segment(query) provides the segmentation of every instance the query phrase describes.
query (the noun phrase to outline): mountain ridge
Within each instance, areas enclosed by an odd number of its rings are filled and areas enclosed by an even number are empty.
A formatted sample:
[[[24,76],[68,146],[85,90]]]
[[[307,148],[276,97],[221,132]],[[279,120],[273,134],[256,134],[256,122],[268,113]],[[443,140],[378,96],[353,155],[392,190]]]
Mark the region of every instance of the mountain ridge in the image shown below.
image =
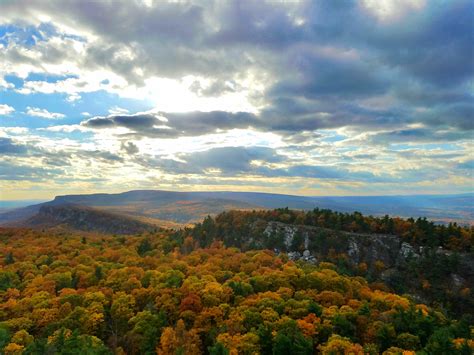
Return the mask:
[[[254,192],[217,191],[210,192],[202,191],[195,192],[156,190],[133,190],[120,193],[106,193],[59,195],[50,201],[19,208],[0,213],[0,225],[7,223],[17,222],[34,216],[42,206],[52,206],[64,204],[73,204],[101,209],[116,213],[170,221],[184,224],[197,222],[207,215],[215,215],[223,211],[233,209],[269,209],[287,207],[295,209],[310,210],[316,208],[325,208],[343,212],[351,212],[358,211],[365,214],[398,216],[403,217],[426,217],[439,222],[446,222],[471,223],[474,219],[473,193],[449,195],[404,195],[382,196],[303,196]]]
[[[137,234],[148,231],[151,231],[157,227],[141,221],[137,219],[119,214],[98,210],[90,207],[70,204],[62,204],[58,205],[45,205],[40,207],[38,213],[20,223],[24,227],[48,228],[62,226],[72,229],[90,232],[97,232],[111,234]]]

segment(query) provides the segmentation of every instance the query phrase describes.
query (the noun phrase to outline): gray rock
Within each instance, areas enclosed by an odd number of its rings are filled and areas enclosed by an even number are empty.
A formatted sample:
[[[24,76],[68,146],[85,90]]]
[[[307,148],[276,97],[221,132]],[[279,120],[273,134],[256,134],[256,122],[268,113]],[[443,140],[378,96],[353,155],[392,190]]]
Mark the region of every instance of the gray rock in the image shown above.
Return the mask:
[[[458,289],[462,287],[465,282],[465,279],[460,276],[456,274],[451,274],[451,279],[454,286],[454,287]]]
[[[347,252],[348,255],[353,263],[357,263],[359,262],[360,254],[360,250],[358,245],[355,240],[351,239],[349,242],[349,246]]]
[[[401,245],[399,253],[399,257],[405,259],[412,257],[418,258],[420,255],[416,253],[415,248],[408,243],[404,242]]]
[[[288,254],[287,254],[289,259],[293,261],[296,261],[300,259],[301,258],[301,254],[300,253],[296,251],[291,251],[293,252],[288,252]]]

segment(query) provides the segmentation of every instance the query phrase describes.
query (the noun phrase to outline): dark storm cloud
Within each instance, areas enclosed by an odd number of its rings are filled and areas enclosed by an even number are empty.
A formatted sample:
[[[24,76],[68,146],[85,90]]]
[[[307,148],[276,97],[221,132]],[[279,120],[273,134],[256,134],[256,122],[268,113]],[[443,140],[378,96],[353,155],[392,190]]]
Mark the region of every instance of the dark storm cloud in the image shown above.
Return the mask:
[[[256,116],[250,113],[243,112],[232,113],[223,111],[213,111],[211,112],[202,112],[141,114],[129,115],[113,115],[106,117],[96,117],[85,120],[81,124],[86,127],[95,128],[125,127],[132,131],[131,135],[164,138],[175,138],[181,136],[196,136],[211,133],[217,130],[227,130],[235,128],[245,128],[260,125]]]
[[[218,130],[242,129],[251,128],[262,131],[274,131],[285,136],[289,142],[294,138],[299,143],[305,142],[305,138],[312,140],[320,135],[314,130],[323,129],[331,129],[350,126],[375,128],[381,126],[390,127],[399,125],[403,116],[406,123],[417,122],[411,116],[406,114],[406,110],[395,108],[390,111],[368,109],[349,103],[339,106],[330,101],[322,101],[317,105],[313,104],[309,105],[301,104],[297,101],[292,99],[278,100],[276,105],[265,109],[258,115],[246,112],[233,112],[220,111],[202,112],[198,111],[181,113],[151,113],[124,115],[113,115],[106,117],[96,117],[84,120],[81,125],[95,129],[122,127],[130,129],[132,133],[124,135],[134,135],[137,139],[141,136],[163,138],[174,138],[182,136],[197,136],[216,132]]]
[[[474,130],[474,100],[469,102],[455,102],[451,104],[447,103],[428,110],[428,111],[420,115],[422,121],[429,125],[436,126],[449,125],[462,131]]]
[[[341,60],[332,58],[328,58],[308,52],[302,51],[295,54],[295,58],[291,58],[292,66],[296,69],[298,76],[276,85],[270,90],[270,95],[276,97],[299,96],[309,99],[319,99],[327,97],[365,97],[370,95],[383,94],[388,88],[388,82],[377,73],[371,70],[371,64],[362,62],[357,60]]]
[[[451,86],[462,83],[471,78],[474,72],[473,51],[473,25],[474,3],[468,0],[459,1],[427,3],[428,9],[417,16],[410,15],[403,26],[396,25],[388,26],[379,26],[377,31],[373,31],[368,38],[371,45],[380,52],[382,59],[388,64],[398,66],[417,78],[441,87]]]

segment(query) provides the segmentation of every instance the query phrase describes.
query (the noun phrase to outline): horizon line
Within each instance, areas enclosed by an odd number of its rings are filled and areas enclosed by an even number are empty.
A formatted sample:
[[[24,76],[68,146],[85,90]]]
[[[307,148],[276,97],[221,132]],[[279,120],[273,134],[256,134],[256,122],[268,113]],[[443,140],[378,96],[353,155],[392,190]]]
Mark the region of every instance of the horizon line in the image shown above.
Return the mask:
[[[150,189],[134,189],[120,192],[101,192],[75,193],[56,195],[49,199],[10,199],[6,200],[0,199],[1,202],[37,201],[48,201],[53,200],[58,197],[66,196],[97,195],[101,194],[106,195],[115,195],[138,191],[170,192],[179,193],[251,193],[268,195],[292,196],[296,197],[319,198],[333,198],[356,197],[403,197],[426,196],[439,196],[474,195],[474,191],[466,192],[442,193],[428,193],[404,194],[364,195],[307,195],[291,194],[277,193],[258,191],[243,191],[221,190],[193,190],[189,191],[183,190],[172,190]]]

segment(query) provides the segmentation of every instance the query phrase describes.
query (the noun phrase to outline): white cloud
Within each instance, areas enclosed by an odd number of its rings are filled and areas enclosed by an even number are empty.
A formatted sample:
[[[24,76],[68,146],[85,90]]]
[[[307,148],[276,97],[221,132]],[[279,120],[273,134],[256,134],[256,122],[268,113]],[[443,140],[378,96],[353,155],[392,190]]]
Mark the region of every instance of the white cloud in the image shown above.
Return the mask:
[[[82,112],[81,115],[86,117],[90,117],[92,115],[88,112]]]
[[[11,135],[23,135],[29,132],[29,129],[25,127],[0,127],[0,136],[5,136],[7,137]]]
[[[65,99],[70,103],[75,103],[73,102],[77,101],[81,99],[81,97],[78,93],[74,93],[70,95]]]
[[[44,128],[40,128],[38,129],[39,131],[60,132],[70,133],[75,131],[84,132],[89,132],[93,130],[80,125],[59,125],[57,126],[53,126]]]
[[[15,88],[15,85],[6,81],[4,78],[0,77],[0,89],[11,89]],[[0,44],[0,49],[2,48]]]
[[[109,114],[114,115],[128,114],[130,112],[127,109],[116,106],[115,106],[113,107],[112,107],[108,110]]]
[[[13,112],[16,110],[12,107],[6,104],[0,104],[0,115],[8,115]]]
[[[34,107],[27,107],[27,111],[26,113],[27,115],[39,117],[47,119],[61,119],[65,117],[65,115],[60,113],[49,112],[48,110]]]

